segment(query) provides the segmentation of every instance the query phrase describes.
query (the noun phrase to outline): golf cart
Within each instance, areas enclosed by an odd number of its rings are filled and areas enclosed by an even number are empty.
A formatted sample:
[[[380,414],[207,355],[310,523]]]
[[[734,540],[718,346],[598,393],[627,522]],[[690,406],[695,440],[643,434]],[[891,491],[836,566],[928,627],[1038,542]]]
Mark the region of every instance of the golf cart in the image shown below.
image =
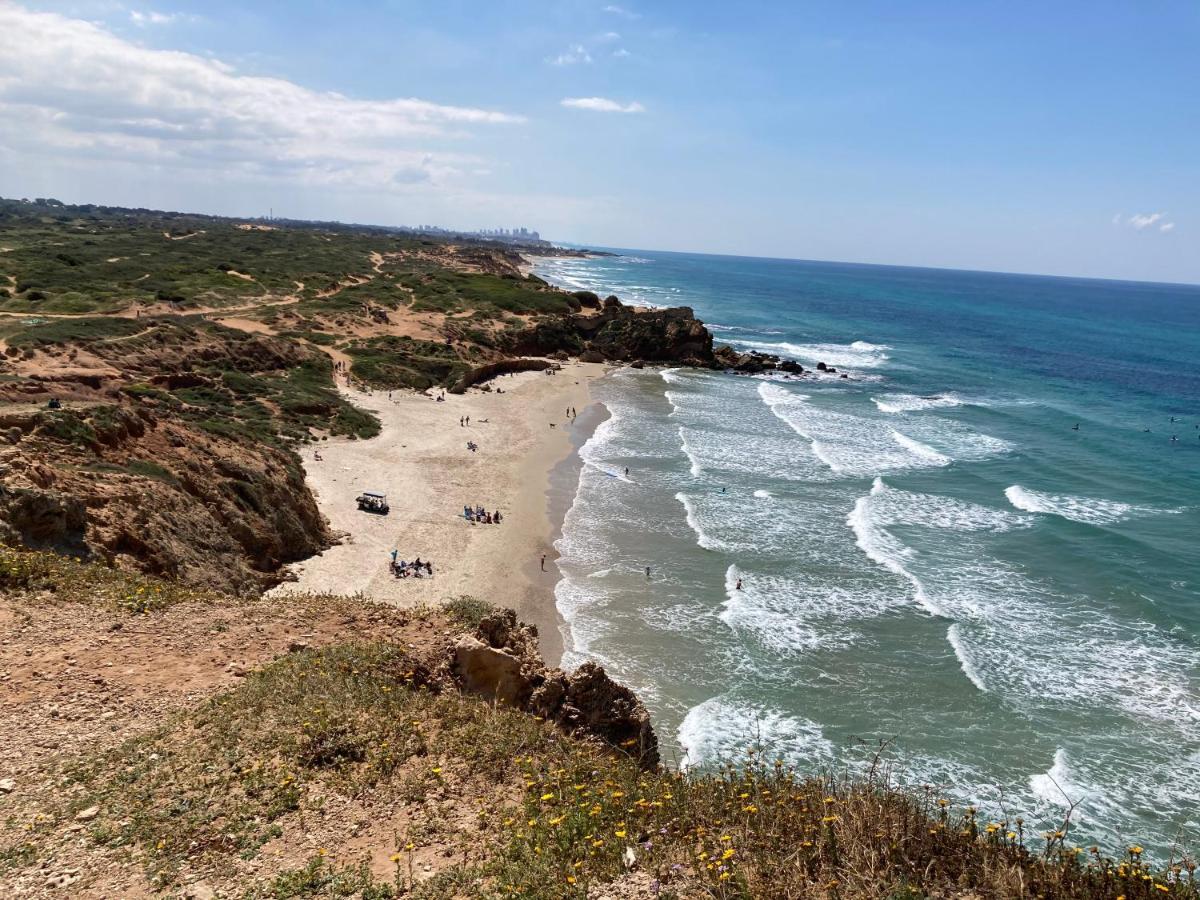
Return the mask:
[[[360,510],[381,515],[388,515],[390,508],[385,494],[371,491],[365,491],[355,499]]]

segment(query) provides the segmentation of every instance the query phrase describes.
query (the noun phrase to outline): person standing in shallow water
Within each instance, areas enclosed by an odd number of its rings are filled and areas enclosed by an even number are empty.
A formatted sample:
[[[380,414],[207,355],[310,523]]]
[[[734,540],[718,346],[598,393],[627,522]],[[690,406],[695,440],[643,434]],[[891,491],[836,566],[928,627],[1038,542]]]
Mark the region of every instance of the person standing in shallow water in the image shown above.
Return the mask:
[[[646,580],[650,580],[651,576],[651,570],[650,566],[645,566],[645,574]]]

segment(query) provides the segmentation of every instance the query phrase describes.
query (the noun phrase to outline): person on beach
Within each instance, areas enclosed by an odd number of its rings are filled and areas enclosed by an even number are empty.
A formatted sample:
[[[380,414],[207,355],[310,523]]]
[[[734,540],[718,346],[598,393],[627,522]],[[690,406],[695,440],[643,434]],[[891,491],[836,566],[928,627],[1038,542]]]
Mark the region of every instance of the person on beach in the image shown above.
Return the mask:
[[[460,416],[460,427],[463,427],[464,423],[463,417]]]
[[[470,424],[470,416],[468,415],[466,416],[465,417],[465,424],[468,428]]]
[[[737,580],[735,590],[740,591],[743,589],[743,582],[740,576]]]
[[[629,468],[627,467],[625,467],[624,471],[624,475],[627,476],[629,475]]]
[[[540,563],[541,571],[545,572],[546,553],[542,553]]]
[[[647,581],[649,581],[651,577],[651,567],[646,565],[645,570],[645,576]]]

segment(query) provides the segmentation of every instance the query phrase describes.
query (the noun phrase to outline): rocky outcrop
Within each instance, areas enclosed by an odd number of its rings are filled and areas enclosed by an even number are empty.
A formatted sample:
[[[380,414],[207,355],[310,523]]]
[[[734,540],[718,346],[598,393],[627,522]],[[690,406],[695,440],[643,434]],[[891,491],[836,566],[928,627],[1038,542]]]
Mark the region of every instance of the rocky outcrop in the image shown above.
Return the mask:
[[[450,670],[460,689],[502,702],[555,723],[572,735],[593,737],[633,757],[649,769],[660,762],[657,741],[647,709],[630,689],[613,681],[600,666],[588,662],[572,673],[546,667],[537,649],[537,628],[519,623],[512,610],[499,610],[483,618],[474,635],[465,635],[453,645]]]
[[[588,306],[601,305],[598,311],[543,318],[507,338],[509,352],[520,355],[547,355],[563,350],[587,360],[632,362],[636,360],[710,367],[715,363],[712,335],[690,308],[648,309],[626,306],[613,295],[601,301],[588,299]]]

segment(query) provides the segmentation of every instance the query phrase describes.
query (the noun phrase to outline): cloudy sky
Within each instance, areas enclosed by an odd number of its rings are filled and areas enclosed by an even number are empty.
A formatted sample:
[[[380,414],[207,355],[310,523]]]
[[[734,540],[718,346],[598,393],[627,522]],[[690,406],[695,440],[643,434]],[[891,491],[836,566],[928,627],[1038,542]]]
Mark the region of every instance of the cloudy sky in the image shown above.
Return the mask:
[[[534,0],[155,2],[0,2],[0,194],[239,215],[265,214],[389,224],[437,224],[464,228],[527,225],[559,240],[615,246],[1200,282],[1200,7],[1192,0],[1057,2],[827,2]]]

